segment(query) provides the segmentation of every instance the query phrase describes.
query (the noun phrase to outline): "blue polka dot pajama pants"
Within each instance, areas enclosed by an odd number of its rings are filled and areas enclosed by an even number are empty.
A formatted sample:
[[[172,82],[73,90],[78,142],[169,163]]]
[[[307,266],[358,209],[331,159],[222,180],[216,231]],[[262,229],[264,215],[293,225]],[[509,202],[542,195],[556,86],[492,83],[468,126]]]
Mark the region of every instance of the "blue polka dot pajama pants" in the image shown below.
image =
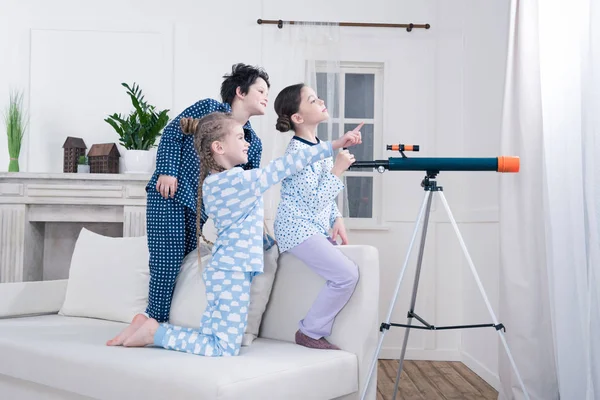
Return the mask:
[[[177,326],[166,323],[161,324],[154,335],[154,345],[168,349],[205,356],[238,356],[247,324],[251,282],[255,272],[241,272],[217,269],[208,266],[204,269],[203,276],[206,288],[207,306],[202,318],[199,330]]]
[[[196,227],[196,213],[192,210],[171,198],[165,199],[156,190],[149,190],[147,194],[147,208],[146,212],[149,255],[149,266],[150,276],[148,305],[146,311],[149,317],[153,318],[160,322],[168,321],[175,282],[185,255],[197,248]]]

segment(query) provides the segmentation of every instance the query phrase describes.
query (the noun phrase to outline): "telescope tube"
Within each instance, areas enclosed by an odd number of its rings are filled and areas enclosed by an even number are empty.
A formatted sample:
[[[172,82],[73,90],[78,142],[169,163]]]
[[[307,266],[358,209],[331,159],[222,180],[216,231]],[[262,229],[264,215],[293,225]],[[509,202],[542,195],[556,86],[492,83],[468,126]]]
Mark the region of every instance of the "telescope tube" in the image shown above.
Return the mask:
[[[393,171],[435,171],[439,172],[444,171],[492,171],[506,173],[514,173],[519,172],[520,166],[520,161],[519,157],[511,156],[499,156],[501,157],[479,158],[417,158],[391,157],[387,160],[365,161],[358,161],[352,164],[349,169],[362,168],[374,168],[383,167],[388,170]]]

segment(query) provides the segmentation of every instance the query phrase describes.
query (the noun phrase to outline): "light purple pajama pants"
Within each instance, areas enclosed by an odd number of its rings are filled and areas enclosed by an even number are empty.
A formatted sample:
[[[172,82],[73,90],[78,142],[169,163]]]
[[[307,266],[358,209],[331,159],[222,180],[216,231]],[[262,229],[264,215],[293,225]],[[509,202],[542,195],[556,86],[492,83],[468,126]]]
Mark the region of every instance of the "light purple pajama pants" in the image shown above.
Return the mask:
[[[349,259],[323,235],[314,235],[288,251],[302,261],[316,273],[327,281],[304,318],[299,324],[300,331],[314,339],[330,336],[335,317],[347,303],[355,289],[359,276],[357,265]]]

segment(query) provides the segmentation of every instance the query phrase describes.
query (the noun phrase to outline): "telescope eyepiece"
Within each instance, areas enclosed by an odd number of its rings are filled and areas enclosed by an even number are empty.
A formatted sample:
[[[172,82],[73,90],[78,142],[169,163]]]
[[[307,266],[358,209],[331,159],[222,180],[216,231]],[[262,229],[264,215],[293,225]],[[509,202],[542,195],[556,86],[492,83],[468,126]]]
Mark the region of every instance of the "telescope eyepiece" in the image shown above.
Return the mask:
[[[391,151],[401,151],[399,152],[408,151],[413,151],[418,152],[419,150],[419,145],[415,145],[397,144],[389,144],[387,145],[386,146],[386,150]]]

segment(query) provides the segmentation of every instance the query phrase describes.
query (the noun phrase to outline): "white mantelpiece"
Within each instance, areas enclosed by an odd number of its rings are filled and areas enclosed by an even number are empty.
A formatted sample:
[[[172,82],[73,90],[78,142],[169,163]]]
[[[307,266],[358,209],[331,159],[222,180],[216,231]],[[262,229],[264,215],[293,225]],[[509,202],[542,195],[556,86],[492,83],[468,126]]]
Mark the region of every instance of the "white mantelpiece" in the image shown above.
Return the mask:
[[[143,174],[76,174],[0,173],[0,283],[38,280],[42,280],[44,257],[44,240],[46,223],[62,222],[81,223],[123,223],[122,235],[126,237],[131,236],[142,236],[146,234],[146,220],[145,216],[146,200],[145,187],[151,176]]]

